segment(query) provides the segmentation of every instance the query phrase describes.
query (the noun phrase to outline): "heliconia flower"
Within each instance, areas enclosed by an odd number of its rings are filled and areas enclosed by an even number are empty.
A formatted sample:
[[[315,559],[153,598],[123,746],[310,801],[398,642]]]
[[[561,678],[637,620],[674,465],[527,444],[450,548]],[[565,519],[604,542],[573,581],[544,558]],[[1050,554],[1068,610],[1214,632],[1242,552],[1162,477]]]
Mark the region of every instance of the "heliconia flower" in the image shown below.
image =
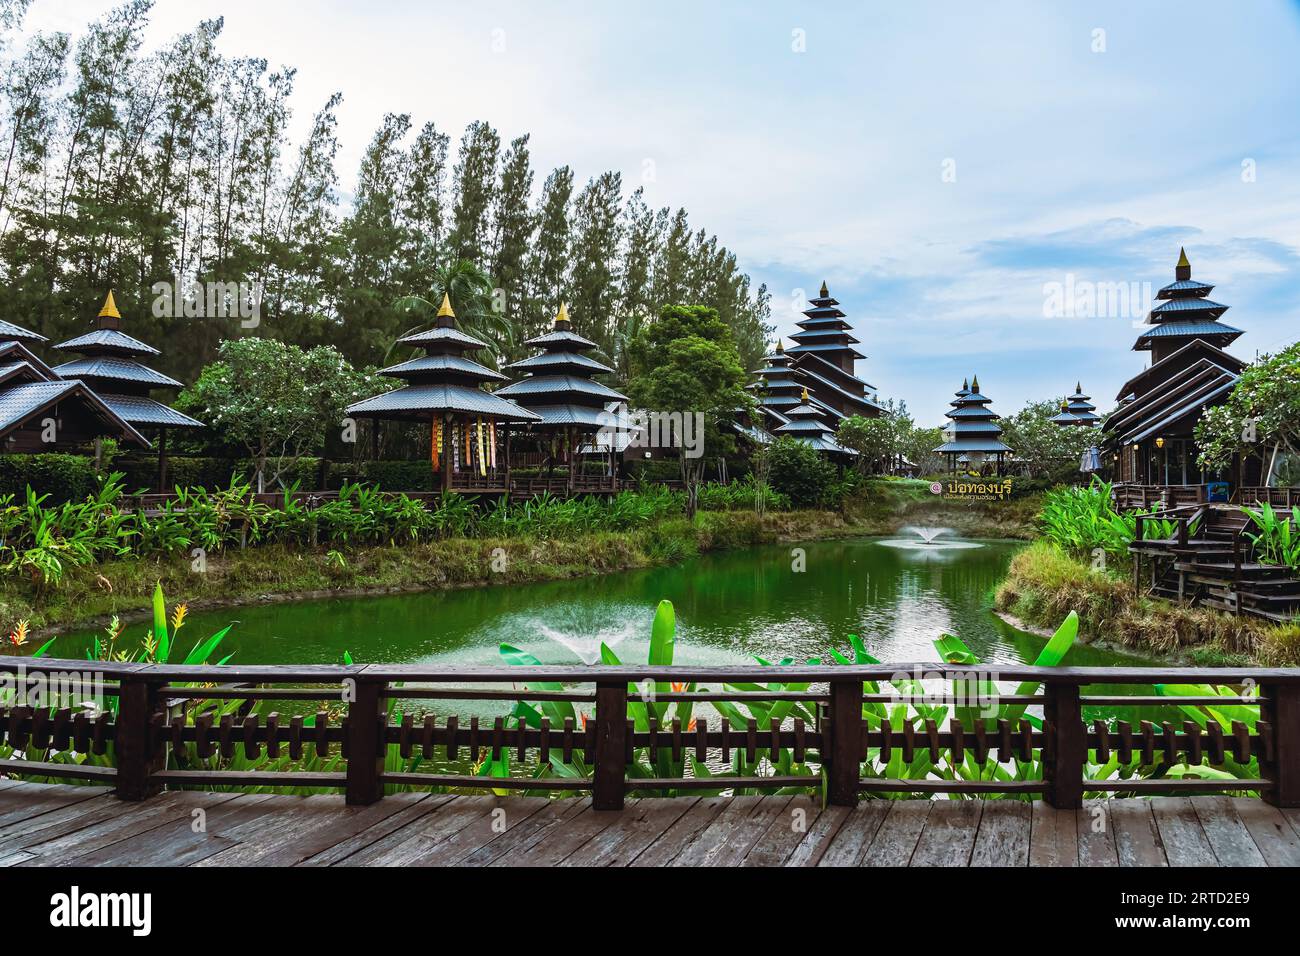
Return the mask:
[[[687,685],[685,682],[672,682],[671,685],[672,692],[679,693],[686,691]]]
[[[22,646],[27,642],[29,623],[27,619],[20,619],[11,630],[9,637],[11,643],[15,646]]]
[[[697,723],[695,718],[691,718],[688,722],[686,729],[688,733],[695,731]]]
[[[582,724],[582,728],[585,730],[589,721],[589,719],[586,714],[579,712],[579,716]]]
[[[188,611],[187,604],[181,603],[174,609],[171,623],[174,631],[179,630],[182,626]]]

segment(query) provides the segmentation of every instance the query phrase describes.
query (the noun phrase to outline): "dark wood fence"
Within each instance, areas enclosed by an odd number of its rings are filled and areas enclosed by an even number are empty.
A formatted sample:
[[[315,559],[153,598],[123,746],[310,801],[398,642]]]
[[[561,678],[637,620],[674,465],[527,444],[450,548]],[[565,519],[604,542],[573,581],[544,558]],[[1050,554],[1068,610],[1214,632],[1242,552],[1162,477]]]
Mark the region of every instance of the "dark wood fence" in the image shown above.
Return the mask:
[[[0,707],[0,736],[20,754],[28,744],[112,757],[112,766],[14,760],[0,761],[0,769],[13,774],[89,780],[113,785],[122,800],[142,800],[166,787],[269,786],[336,788],[353,804],[375,803],[388,785],[538,791],[591,791],[596,809],[618,809],[629,792],[784,787],[822,789],[833,805],[852,805],[861,793],[1004,793],[1040,797],[1060,808],[1078,807],[1085,791],[1154,794],[1254,790],[1275,806],[1300,807],[1300,669],[1110,668],[992,668],[982,671],[930,662],[865,666],[618,667],[442,668],[424,665],[291,666],[175,666],[1,657],[0,672],[9,691],[91,668],[117,706],[97,713],[29,706]],[[1039,693],[998,696],[995,703],[1042,707],[1041,727],[1026,719],[906,724],[900,730],[864,718],[864,704],[895,704],[907,698],[864,692],[864,684],[920,674],[947,680],[1038,681]],[[480,719],[387,717],[392,700],[563,701],[594,704],[594,717],[582,725],[508,726],[504,718]],[[638,730],[629,718],[629,701],[795,701],[807,704],[817,718],[737,726],[699,716],[692,728],[675,723]],[[767,752],[789,750],[795,763],[819,767],[820,776],[643,778],[627,773],[635,747],[700,760],[741,752],[752,766]],[[519,760],[581,757],[591,774],[580,778],[520,776],[501,778],[431,772],[389,772],[384,761],[390,747],[404,757],[472,759],[509,752]],[[897,752],[905,762],[926,751],[936,764],[944,754],[959,764],[971,754],[978,763],[1042,760],[1042,780],[901,780],[863,774],[863,766],[882,767]],[[1222,780],[1176,778],[1084,780],[1089,754],[1103,764],[1115,753],[1121,762],[1220,764],[1230,757],[1242,765],[1258,757],[1258,778]],[[1239,720],[1226,730],[1216,723],[1084,722],[1084,707],[1167,708],[1173,703],[1261,708],[1254,729]],[[167,752],[188,753],[191,745],[200,758],[219,757],[341,757],[340,771],[168,769]],[[1091,685],[1145,685],[1154,683],[1261,689],[1258,696],[1208,697],[1089,696],[1082,692]],[[193,702],[218,700],[321,702],[311,725],[302,716],[186,714]],[[656,694],[643,699],[640,689],[655,681],[759,687]],[[773,679],[810,685],[807,691],[762,690]],[[566,688],[539,692],[518,686],[523,680]]]

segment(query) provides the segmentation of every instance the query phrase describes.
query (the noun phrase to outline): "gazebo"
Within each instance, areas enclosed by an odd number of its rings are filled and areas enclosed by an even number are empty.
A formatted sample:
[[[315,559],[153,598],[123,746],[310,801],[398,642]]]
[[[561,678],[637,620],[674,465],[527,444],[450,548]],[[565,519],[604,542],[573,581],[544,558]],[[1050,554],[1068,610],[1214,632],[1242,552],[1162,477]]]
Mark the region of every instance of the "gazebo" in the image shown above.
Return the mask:
[[[158,350],[122,332],[120,314],[110,290],[98,315],[95,330],[52,347],[56,350],[80,354],[85,357],[54,367],[54,371],[63,379],[77,379],[89,385],[118,416],[139,431],[157,430],[158,436],[157,491],[165,490],[167,475],[167,431],[174,428],[188,429],[204,427],[203,423],[151,398],[149,393],[155,389],[181,389],[183,384],[143,364],[138,358],[161,355]]]
[[[1076,426],[1095,426],[1100,423],[1100,417],[1095,412],[1096,406],[1090,403],[1090,396],[1082,394],[1081,382],[1076,384],[1075,393],[1062,401],[1060,413],[1052,417],[1052,421],[1063,427]]]
[[[568,466],[565,479],[537,478],[535,490],[612,492],[618,489],[613,446],[600,449],[606,457],[604,476],[588,476],[578,473],[586,438],[588,450],[597,451],[596,433],[611,431],[615,418],[605,410],[607,403],[625,403],[628,397],[594,380],[594,376],[612,373],[612,369],[581,353],[595,349],[597,344],[573,332],[566,306],[562,302],[551,331],[524,342],[541,350],[535,354],[505,367],[509,370],[526,376],[497,390],[496,395],[511,399],[539,419],[527,427],[530,434],[537,437],[542,450],[539,463],[544,459],[552,468],[557,461]]]
[[[348,406],[348,416],[373,420],[374,455],[378,453],[378,422],[388,420],[428,423],[430,430],[431,470],[440,475],[440,489],[506,495],[510,490],[509,433],[510,425],[537,423],[541,417],[508,399],[482,389],[486,383],[506,381],[506,377],[472,360],[467,354],[487,347],[483,342],[458,330],[449,298],[445,293],[433,329],[401,337],[398,343],[423,348],[426,354],[381,370],[381,374],[404,381],[404,386]]]
[[[969,383],[965,382],[951,403],[952,411],[944,414],[950,421],[943,431],[944,442],[933,450],[949,459],[949,471],[958,471],[958,464],[966,464],[972,468],[980,468],[991,456],[996,463],[997,473],[1001,473],[1004,459],[1012,450],[999,439],[1003,429],[997,423],[999,416],[988,408],[992,400],[981,394],[977,375]]]

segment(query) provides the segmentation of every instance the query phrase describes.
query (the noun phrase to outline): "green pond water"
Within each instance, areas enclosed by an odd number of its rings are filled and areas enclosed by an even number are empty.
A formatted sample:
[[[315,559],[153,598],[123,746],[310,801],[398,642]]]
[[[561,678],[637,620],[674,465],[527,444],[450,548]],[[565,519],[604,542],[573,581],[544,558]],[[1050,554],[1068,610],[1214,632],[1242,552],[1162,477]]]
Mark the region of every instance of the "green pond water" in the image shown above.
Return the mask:
[[[239,663],[339,663],[348,650],[356,661],[480,665],[500,662],[497,646],[504,641],[529,651],[546,663],[593,662],[603,641],[626,663],[645,663],[652,615],[659,599],[671,599],[677,610],[676,662],[696,664],[752,663],[756,655],[771,661],[824,656],[830,646],[847,651],[849,633],[859,634],[876,657],[886,662],[937,661],[932,641],[944,631],[959,635],[986,664],[1032,662],[1045,640],[1007,626],[989,610],[990,597],[1019,544],[999,541],[967,542],[965,547],[895,546],[877,538],[802,544],[804,570],[795,571],[797,556],[787,545],[705,555],[676,566],[540,584],[260,605],[191,613],[177,643],[183,649],[227,624],[235,623],[221,650]],[[1077,665],[1140,664],[1141,660],[1087,647],[1075,647],[1066,662]],[[82,632],[61,637],[50,653],[62,657],[82,657],[93,635]],[[146,630],[140,622],[126,629],[131,643]]]

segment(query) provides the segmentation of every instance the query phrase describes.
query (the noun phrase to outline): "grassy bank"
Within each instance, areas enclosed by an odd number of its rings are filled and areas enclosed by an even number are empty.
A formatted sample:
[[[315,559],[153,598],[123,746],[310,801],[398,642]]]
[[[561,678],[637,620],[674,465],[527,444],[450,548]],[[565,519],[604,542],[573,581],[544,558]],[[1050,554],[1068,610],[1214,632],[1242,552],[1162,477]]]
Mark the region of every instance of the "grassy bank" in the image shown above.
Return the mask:
[[[115,614],[127,619],[146,614],[156,581],[170,598],[195,608],[342,594],[378,593],[547,581],[675,563],[705,552],[780,542],[865,534],[859,525],[837,513],[818,511],[772,512],[761,518],[749,512],[702,512],[692,521],[676,517],[630,532],[602,532],[548,540],[528,536],[459,538],[407,544],[357,547],[342,551],[279,545],[225,550],[209,555],[204,573],[194,572],[189,558],[128,558],[70,570],[57,587],[40,588],[27,578],[9,576],[0,581],[0,625],[7,629],[20,619],[28,619],[34,635],[99,623]]]
[[[489,535],[404,543],[324,547],[271,543],[242,550],[230,544],[209,553],[203,573],[195,572],[187,555],[120,558],[68,569],[58,585],[40,584],[24,574],[0,578],[0,626],[6,630],[26,618],[34,635],[98,624],[117,614],[128,620],[146,615],[155,583],[160,581],[168,597],[196,608],[350,594],[379,593],[547,581],[675,563],[705,552],[783,542],[893,533],[909,524],[947,526],[969,537],[1029,537],[1036,505],[1033,499],[998,502],[946,502],[930,493],[927,481],[868,481],[840,513],[820,510],[772,511],[760,518],[749,511],[702,511],[693,521],[673,516],[627,531],[597,531],[569,536]]]
[[[1049,542],[1036,542],[1015,556],[995,599],[995,607],[1037,627],[1054,627],[1069,610],[1079,611],[1083,638],[1165,654],[1180,654],[1207,665],[1235,662],[1256,662],[1268,666],[1290,666],[1300,664],[1300,624],[1274,625],[1255,619],[1134,595],[1131,582],[1113,574],[1093,571],[1087,563],[1068,555]]]

